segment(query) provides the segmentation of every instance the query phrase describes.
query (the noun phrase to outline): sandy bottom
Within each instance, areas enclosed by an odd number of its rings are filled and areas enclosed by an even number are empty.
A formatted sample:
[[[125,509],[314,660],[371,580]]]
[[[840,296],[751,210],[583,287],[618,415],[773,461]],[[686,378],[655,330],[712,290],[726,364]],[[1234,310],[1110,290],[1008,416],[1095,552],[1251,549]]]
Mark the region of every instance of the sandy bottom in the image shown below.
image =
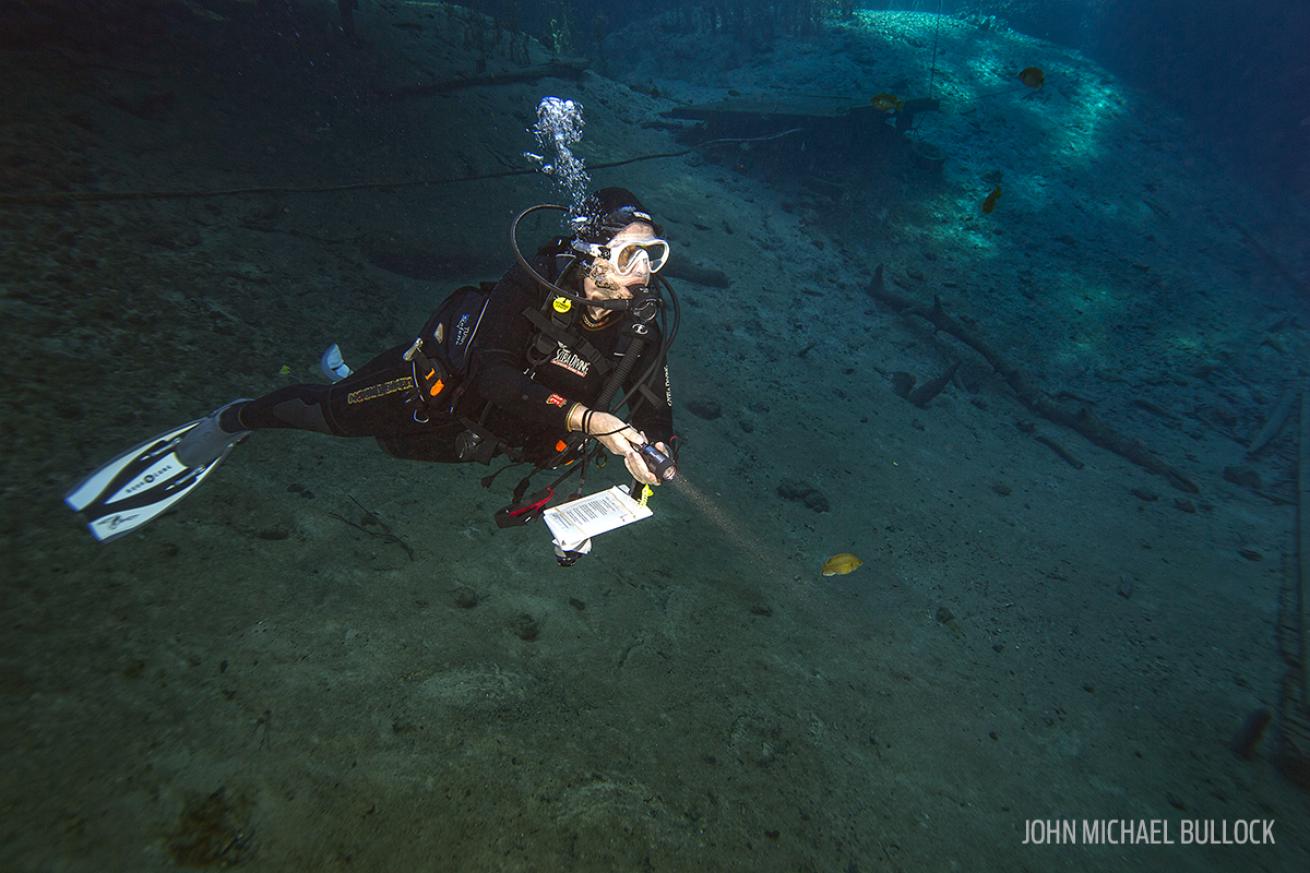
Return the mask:
[[[973,195],[952,178],[892,214],[804,197],[740,161],[691,157],[595,174],[643,193],[686,261],[729,274],[727,290],[678,280],[684,317],[673,365],[684,476],[654,499],[655,519],[598,541],[595,556],[558,570],[544,528],[498,531],[491,520],[514,481],[479,487],[484,470],[394,462],[370,443],[292,433],[257,433],[179,510],[111,546],[94,545],[60,502],[65,489],[117,451],[232,398],[314,378],[319,350],[333,340],[356,362],[412,333],[449,288],[508,267],[504,230],[515,209],[550,196],[535,176],[431,188],[0,208],[7,371],[3,399],[3,713],[0,723],[0,868],[18,871],[163,870],[217,865],[266,870],[1295,870],[1310,864],[1307,798],[1272,765],[1272,736],[1245,762],[1227,748],[1248,712],[1279,704],[1278,604],[1292,547],[1292,506],[1223,479],[1305,347],[1305,327],[1268,327],[1303,308],[1251,257],[1235,268],[1231,249],[1195,254],[1214,232],[1169,224],[1151,253],[1156,302],[1097,321],[1056,294],[1099,275],[1115,294],[1123,252],[1142,243],[1136,223],[1098,225],[1072,255],[1016,215],[998,231],[909,220]],[[5,52],[0,61],[26,103],[0,130],[6,188],[21,191],[208,189],[460,176],[520,165],[533,104],[547,86],[573,89],[591,109],[593,162],[677,148],[668,132],[639,126],[670,104],[594,76],[379,104],[365,86],[474,68],[455,18],[406,7],[376,12],[361,51],[334,44],[326,20],[312,19],[295,58],[276,40],[225,53],[208,17],[172,21],[179,47],[135,62],[82,47]],[[879,262],[897,291],[927,303],[934,293],[1049,390],[1090,396],[1101,416],[1196,479],[1194,495],[1032,414],[970,350],[876,304],[865,289]],[[1178,840],[1183,819],[1274,819],[1275,846],[1023,846],[1029,819],[1165,819]],[[890,373],[932,377],[958,358],[961,376],[922,410],[896,395]],[[1256,465],[1266,495],[1286,494],[1293,443],[1284,435]],[[863,558],[856,573],[823,579],[818,567],[837,551]],[[1111,158],[1168,166],[1173,140]],[[1156,353],[1192,328],[1201,339],[1193,361]],[[827,512],[778,495],[789,480],[822,494]],[[1084,462],[1077,470],[1031,434],[1035,427]],[[1151,202],[1182,215],[1188,206],[1158,191]],[[1228,376],[1197,376],[1201,361],[1220,360]],[[1184,292],[1208,272],[1204,301]]]

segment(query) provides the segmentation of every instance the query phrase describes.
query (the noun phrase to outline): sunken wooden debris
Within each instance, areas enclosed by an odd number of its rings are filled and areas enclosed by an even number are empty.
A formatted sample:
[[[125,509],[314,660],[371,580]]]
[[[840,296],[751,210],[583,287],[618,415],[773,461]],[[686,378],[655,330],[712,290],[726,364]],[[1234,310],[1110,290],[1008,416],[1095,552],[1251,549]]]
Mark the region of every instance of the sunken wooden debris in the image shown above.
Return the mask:
[[[377,514],[368,509],[354,497],[349,497],[364,513],[361,522],[357,523],[335,512],[329,512],[328,515],[351,527],[385,543],[398,545],[405,551],[411,561],[415,560],[415,553],[412,547],[392,531],[381,519]],[[380,528],[375,531],[373,527]]]
[[[1164,462],[1139,441],[1124,436],[1101,421],[1084,405],[1073,412],[1053,402],[1030,383],[1025,375],[1006,361],[976,334],[947,313],[937,297],[930,308],[920,306],[909,299],[889,291],[880,280],[883,274],[880,266],[869,289],[871,296],[901,314],[918,316],[930,322],[936,329],[947,333],[974,349],[1004,378],[1021,402],[1034,412],[1055,423],[1076,431],[1092,442],[1117,454],[1148,471],[1165,478],[1175,487],[1188,493],[1199,493],[1199,487],[1179,470]]]
[[[1300,391],[1299,383],[1292,383],[1285,391],[1263,426],[1251,440],[1246,451],[1248,457],[1254,457],[1280,434],[1286,423],[1295,405]]]
[[[1083,469],[1084,463],[1062,445],[1051,438],[1040,434],[1034,436],[1035,440],[1051,449],[1054,453],[1071,466],[1076,469]]]
[[[960,365],[960,361],[956,360],[939,376],[909,391],[907,399],[916,406],[924,408],[951,382]]]
[[[483,87],[536,82],[544,78],[554,78],[580,80],[586,72],[587,64],[583,59],[558,59],[546,63],[497,73],[451,79],[421,84],[406,85],[380,89],[375,92],[379,98],[388,99],[446,94],[472,87]]]

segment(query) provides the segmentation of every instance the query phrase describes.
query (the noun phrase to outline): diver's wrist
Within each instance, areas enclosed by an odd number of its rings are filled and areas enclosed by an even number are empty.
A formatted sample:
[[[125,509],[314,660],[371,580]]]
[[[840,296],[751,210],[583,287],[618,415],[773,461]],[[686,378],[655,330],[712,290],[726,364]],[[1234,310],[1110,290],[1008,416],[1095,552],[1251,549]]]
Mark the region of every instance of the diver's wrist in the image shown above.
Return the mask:
[[[588,409],[581,402],[574,402],[570,407],[566,415],[566,431],[571,432],[582,430],[585,419],[584,416]]]

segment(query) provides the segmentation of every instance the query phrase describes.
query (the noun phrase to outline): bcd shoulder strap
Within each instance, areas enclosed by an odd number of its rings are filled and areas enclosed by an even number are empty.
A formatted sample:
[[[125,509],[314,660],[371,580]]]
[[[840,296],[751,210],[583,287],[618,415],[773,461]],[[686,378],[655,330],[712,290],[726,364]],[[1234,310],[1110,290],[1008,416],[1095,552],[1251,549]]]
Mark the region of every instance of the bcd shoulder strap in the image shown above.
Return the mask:
[[[613,364],[602,355],[593,345],[570,330],[571,325],[562,318],[556,318],[552,308],[552,316],[548,316],[539,309],[528,307],[523,310],[523,314],[537,330],[537,335],[528,351],[529,362],[534,369],[552,357],[559,346],[564,345],[575,352],[604,375],[613,368]]]

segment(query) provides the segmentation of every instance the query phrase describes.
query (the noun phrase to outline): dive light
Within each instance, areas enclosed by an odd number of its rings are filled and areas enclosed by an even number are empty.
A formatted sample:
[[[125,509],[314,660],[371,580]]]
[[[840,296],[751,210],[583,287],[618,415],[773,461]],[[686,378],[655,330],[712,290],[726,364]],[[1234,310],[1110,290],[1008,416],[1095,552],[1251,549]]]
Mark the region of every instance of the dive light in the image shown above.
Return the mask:
[[[648,443],[641,446],[638,451],[648,467],[658,480],[669,481],[675,478],[677,474],[677,469],[674,460],[658,449],[655,445]]]

